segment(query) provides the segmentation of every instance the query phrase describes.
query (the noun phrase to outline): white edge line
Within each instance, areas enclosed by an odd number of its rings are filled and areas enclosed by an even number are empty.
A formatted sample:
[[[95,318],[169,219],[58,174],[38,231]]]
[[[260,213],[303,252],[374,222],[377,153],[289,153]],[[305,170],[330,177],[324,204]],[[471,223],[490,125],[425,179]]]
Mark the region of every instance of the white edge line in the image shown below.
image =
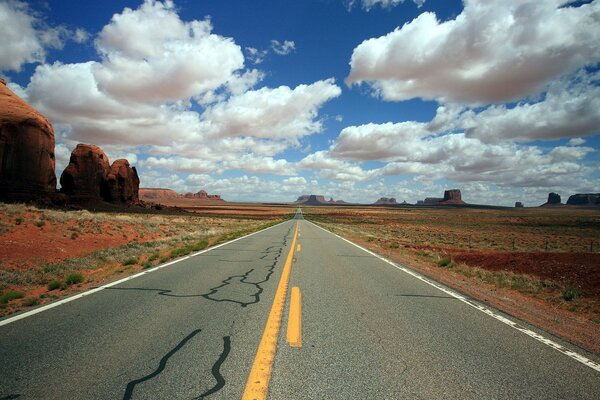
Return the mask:
[[[249,237],[254,235],[276,227],[290,221],[291,219],[280,223],[235,239],[234,239],[183,257],[140,272],[113,282],[103,285],[49,304],[0,321],[0,327],[42,312],[92,294],[107,288],[113,287],[122,283],[177,263],[202,254],[218,248]]]
[[[381,260],[406,273],[436,288],[478,310],[515,329],[558,351],[579,362],[599,372],[600,372],[600,365],[592,360],[580,354],[570,350],[560,344],[526,328],[520,326],[515,322],[495,312],[489,308],[473,302],[466,297],[443,286],[405,267],[398,265],[392,261],[369,250],[355,243],[309,221],[305,220],[320,229],[325,231],[364,251]]]

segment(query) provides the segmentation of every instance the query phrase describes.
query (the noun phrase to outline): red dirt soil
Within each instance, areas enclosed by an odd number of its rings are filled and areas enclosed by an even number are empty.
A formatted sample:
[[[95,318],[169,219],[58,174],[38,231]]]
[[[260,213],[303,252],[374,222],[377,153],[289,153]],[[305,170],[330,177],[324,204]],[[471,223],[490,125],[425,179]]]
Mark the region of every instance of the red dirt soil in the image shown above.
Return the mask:
[[[73,219],[66,224],[54,225],[48,221],[40,228],[29,222],[25,222],[8,234],[0,235],[0,260],[2,260],[2,269],[12,268],[21,269],[33,268],[41,264],[56,262],[73,257],[82,256],[101,249],[120,246],[133,241],[143,242],[155,239],[157,235],[147,233],[141,237],[140,231],[131,226],[124,225],[120,231],[115,232],[115,228],[102,223],[103,233],[78,233],[75,240],[70,237],[74,233],[66,228],[78,226]]]
[[[511,253],[462,251],[458,250],[449,250],[445,252],[456,262],[470,265],[493,271],[507,271],[519,274],[525,274],[535,276],[543,279],[570,285],[582,289],[585,295],[593,297],[600,297],[600,254],[596,253]]]

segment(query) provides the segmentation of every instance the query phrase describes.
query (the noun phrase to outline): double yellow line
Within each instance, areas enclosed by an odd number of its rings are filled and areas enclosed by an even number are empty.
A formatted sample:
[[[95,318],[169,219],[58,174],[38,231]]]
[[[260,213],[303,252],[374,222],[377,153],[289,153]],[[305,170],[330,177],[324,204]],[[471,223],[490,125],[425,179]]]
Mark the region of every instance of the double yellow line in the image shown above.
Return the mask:
[[[274,301],[268,317],[261,341],[258,348],[251,371],[249,375],[242,400],[255,400],[266,399],[268,391],[268,387],[271,375],[273,362],[276,352],[277,345],[288,285],[298,233],[299,225],[297,221],[294,233],[290,251],[287,257],[276,292]]]

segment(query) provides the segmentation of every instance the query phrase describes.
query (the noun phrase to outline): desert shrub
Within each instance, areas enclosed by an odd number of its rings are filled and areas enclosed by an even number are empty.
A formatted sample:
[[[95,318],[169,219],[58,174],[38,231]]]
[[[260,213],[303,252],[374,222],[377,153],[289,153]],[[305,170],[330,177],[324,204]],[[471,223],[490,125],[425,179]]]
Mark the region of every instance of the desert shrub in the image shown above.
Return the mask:
[[[148,262],[144,264],[142,268],[145,269],[151,268],[153,266],[152,262]]]
[[[443,258],[438,261],[438,266],[443,267],[448,267],[452,266],[453,263],[451,259],[447,258]]]
[[[83,276],[80,274],[76,273],[72,273],[68,275],[65,281],[67,285],[71,285],[75,284],[80,283],[83,281]]]
[[[21,217],[17,217],[16,219],[15,217],[15,224],[17,225],[21,225],[24,221],[25,220]]]
[[[571,301],[575,300],[581,296],[581,292],[579,289],[571,287],[566,287],[565,289],[564,287],[562,294],[562,298],[566,301]]]
[[[155,252],[149,257],[148,261],[153,261],[157,260],[160,256],[159,252]]]
[[[139,261],[137,257],[134,257],[126,259],[123,263],[124,266],[133,265],[134,265],[140,262]]]
[[[23,305],[29,307],[34,306],[39,304],[39,299],[37,298],[28,298],[23,301]]]
[[[24,292],[10,291],[1,296],[0,299],[0,304],[6,304],[11,301],[17,299],[19,299],[24,297]]]
[[[59,280],[52,280],[52,281],[48,283],[47,287],[49,291],[55,290],[60,288],[62,284]]]
[[[70,237],[71,237],[72,241],[73,240],[77,239],[78,235],[76,232],[73,232]]]
[[[390,244],[390,248],[394,249],[398,249],[399,248],[399,244],[397,242],[393,242]]]
[[[40,228],[44,226],[45,224],[45,220],[41,219],[35,222],[35,226]]]

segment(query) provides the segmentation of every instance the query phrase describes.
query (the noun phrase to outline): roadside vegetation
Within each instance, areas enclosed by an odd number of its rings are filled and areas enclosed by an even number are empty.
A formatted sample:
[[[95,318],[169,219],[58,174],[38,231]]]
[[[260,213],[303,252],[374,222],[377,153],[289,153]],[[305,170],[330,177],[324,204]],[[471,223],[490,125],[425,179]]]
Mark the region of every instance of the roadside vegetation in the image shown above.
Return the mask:
[[[292,216],[284,213],[260,219],[243,217],[232,205],[230,215],[210,217],[181,212],[173,214],[159,213],[138,214],[123,212],[102,212],[49,210],[21,204],[0,204],[0,316],[81,291],[207,248],[242,236],[278,223]]]

